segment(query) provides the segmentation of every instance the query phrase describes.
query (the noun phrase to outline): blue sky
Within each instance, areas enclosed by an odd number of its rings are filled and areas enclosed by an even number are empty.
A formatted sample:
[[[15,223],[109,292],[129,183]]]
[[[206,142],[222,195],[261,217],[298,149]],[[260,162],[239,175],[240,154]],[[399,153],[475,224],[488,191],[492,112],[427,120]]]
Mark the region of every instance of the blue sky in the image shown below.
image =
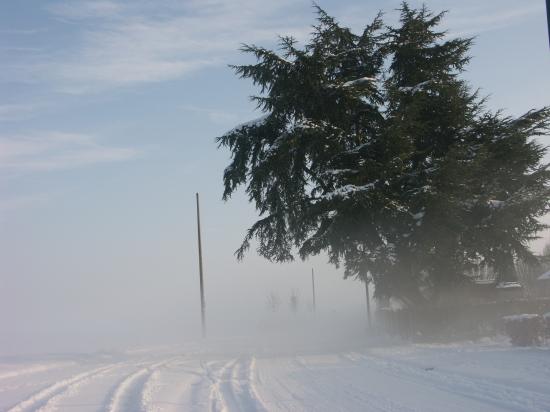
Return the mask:
[[[197,330],[196,257],[194,209],[194,192],[200,191],[203,209],[207,288],[211,318],[223,320],[224,308],[231,307],[241,314],[262,305],[270,289],[285,295],[291,287],[307,293],[309,267],[317,266],[320,292],[330,310],[362,311],[363,291],[354,281],[340,281],[341,273],[327,265],[324,258],[290,265],[271,265],[252,255],[242,263],[236,263],[232,254],[256,214],[241,194],[225,205],[221,200],[223,171],[229,155],[217,149],[213,139],[234,125],[257,115],[247,97],[255,92],[250,83],[237,79],[227,65],[248,60],[237,51],[242,42],[273,46],[277,34],[291,34],[306,41],[314,16],[310,1],[196,0],[97,0],[49,1],[5,1],[0,4],[0,207],[0,336],[0,351],[9,351],[29,340],[48,342],[57,350],[58,336],[94,335],[94,345],[106,344],[124,328],[130,343],[156,333],[165,336],[181,336],[174,329]],[[550,64],[544,0],[513,0],[464,1],[433,0],[427,4],[433,10],[451,10],[444,24],[450,35],[476,36],[472,62],[465,77],[484,94],[490,94],[489,107],[515,115],[550,103]],[[317,2],[344,24],[359,30],[381,9],[387,12],[386,22],[395,23],[399,1],[325,1]],[[98,330],[107,336],[101,341]]]

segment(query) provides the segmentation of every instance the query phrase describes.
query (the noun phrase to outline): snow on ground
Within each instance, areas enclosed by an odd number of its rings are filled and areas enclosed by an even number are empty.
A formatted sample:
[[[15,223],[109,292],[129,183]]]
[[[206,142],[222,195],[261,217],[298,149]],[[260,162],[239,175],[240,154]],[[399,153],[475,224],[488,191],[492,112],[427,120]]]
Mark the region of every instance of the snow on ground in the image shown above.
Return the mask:
[[[266,350],[237,350],[237,345],[223,345],[224,351],[212,345],[157,349],[129,352],[124,354],[53,357],[29,360],[0,359],[0,411],[264,411],[550,411],[550,350],[543,348],[513,348],[504,343],[388,346],[339,351],[316,351],[300,349],[296,354]]]

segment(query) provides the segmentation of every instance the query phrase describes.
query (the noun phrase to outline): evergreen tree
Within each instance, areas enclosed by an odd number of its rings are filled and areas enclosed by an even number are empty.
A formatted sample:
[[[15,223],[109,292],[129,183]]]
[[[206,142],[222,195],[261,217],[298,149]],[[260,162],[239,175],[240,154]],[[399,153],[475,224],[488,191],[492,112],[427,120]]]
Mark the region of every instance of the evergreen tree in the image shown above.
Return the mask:
[[[546,109],[532,111],[516,119],[487,111],[483,102],[459,76],[469,60],[470,39],[445,40],[445,33],[436,30],[445,14],[434,15],[424,7],[416,11],[403,2],[399,27],[385,29],[380,15],[358,36],[317,7],[318,21],[310,42],[300,49],[293,38],[280,38],[281,54],[256,46],[244,46],[242,51],[256,55],[257,64],[233,66],[239,76],[251,79],[260,89],[261,95],[252,97],[265,114],[261,119],[239,126],[218,139],[219,145],[230,149],[233,159],[224,174],[225,200],[242,184],[262,217],[249,230],[237,254],[240,259],[256,238],[259,254],[273,261],[292,261],[295,251],[303,258],[326,251],[332,264],[344,264],[346,275],[373,279],[378,296],[396,296],[409,303],[418,303],[451,289],[465,279],[465,274],[472,266],[487,263],[496,269],[501,281],[514,279],[514,259],[532,259],[526,244],[544,226],[536,219],[548,211],[550,173],[541,162],[546,150],[531,138],[548,132],[550,111]]]

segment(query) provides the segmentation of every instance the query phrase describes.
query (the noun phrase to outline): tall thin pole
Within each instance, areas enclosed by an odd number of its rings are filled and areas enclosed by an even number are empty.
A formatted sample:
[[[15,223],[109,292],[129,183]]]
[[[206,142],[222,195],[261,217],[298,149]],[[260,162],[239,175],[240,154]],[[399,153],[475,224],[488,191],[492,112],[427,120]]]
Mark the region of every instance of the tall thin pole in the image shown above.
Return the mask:
[[[369,285],[368,278],[365,278],[366,301],[367,310],[368,324],[368,326],[370,330],[372,326],[371,311],[370,302]]]
[[[550,43],[550,0],[546,0],[547,18],[548,31],[549,41]]]
[[[205,338],[206,336],[205,310],[204,284],[203,277],[202,247],[201,240],[200,214],[199,199],[199,193],[196,193],[196,199],[197,221],[198,247],[199,263],[200,288],[201,308],[201,315],[202,337]]]
[[[312,287],[313,305],[313,311],[316,312],[316,302],[315,285],[314,271],[313,267],[311,273],[312,283]]]

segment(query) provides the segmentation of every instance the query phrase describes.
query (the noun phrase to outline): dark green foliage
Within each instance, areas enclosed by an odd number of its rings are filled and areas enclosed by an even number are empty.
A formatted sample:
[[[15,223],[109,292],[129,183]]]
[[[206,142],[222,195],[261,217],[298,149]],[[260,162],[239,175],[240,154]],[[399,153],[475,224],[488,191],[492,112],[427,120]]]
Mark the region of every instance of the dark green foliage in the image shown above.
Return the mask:
[[[399,27],[385,28],[379,14],[360,36],[341,26],[320,8],[311,41],[300,49],[293,38],[280,38],[280,54],[257,46],[243,46],[243,51],[254,54],[258,63],[233,67],[239,76],[253,80],[262,93],[252,98],[266,115],[258,121],[242,125],[217,139],[220,146],[229,148],[233,160],[224,173],[225,200],[242,184],[262,217],[249,230],[237,254],[240,259],[255,238],[259,254],[273,261],[289,261],[297,254],[302,258],[326,251],[332,263],[345,265],[346,275],[374,280],[377,296],[396,296],[409,303],[425,301],[465,280],[465,272],[474,265],[489,264],[497,270],[502,281],[513,279],[514,260],[533,258],[526,244],[544,226],[536,219],[548,211],[550,171],[541,162],[546,150],[532,139],[549,131],[550,109],[534,110],[516,119],[487,111],[483,102],[459,76],[469,60],[470,39],[446,40],[444,32],[435,31],[444,14],[433,15],[425,7],[416,11],[403,2]]]

